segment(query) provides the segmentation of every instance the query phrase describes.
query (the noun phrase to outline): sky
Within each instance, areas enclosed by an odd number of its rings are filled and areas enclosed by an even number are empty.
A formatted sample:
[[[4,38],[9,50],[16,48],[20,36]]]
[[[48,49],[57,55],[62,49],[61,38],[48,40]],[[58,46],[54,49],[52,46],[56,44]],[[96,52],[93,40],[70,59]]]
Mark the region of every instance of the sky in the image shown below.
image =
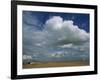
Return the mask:
[[[89,60],[89,14],[75,13],[69,13],[51,12],[45,12],[27,11],[23,11],[23,21],[22,19],[23,25],[22,24],[23,32],[22,30],[23,38],[23,60],[30,59],[34,60],[35,61],[58,61],[75,60]]]

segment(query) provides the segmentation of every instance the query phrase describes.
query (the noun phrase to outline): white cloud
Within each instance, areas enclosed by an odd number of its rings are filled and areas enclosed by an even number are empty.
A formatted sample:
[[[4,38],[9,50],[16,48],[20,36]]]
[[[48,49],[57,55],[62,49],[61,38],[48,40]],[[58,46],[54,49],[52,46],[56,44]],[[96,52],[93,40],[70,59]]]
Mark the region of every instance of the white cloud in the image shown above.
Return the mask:
[[[74,45],[70,43],[71,44],[67,44],[59,46],[61,48],[70,48]]]
[[[51,39],[49,40],[54,40],[56,43],[57,41],[61,43],[61,41],[65,41],[64,45],[66,42],[66,44],[73,43],[75,43],[87,41],[89,40],[89,32],[88,34],[85,30],[78,28],[79,27],[75,25],[74,26],[73,21],[69,20],[64,20],[60,17],[59,16],[55,16],[46,21],[45,28],[44,30],[48,32],[48,35],[46,36],[51,36],[49,38]]]
[[[67,55],[72,53],[72,55],[74,51],[74,54],[76,49],[76,53],[82,52],[82,53],[84,52],[85,53],[89,52],[89,33],[88,33],[84,30],[79,28],[78,26],[73,24],[74,22],[71,20],[63,20],[63,18],[59,16],[54,16],[52,17],[46,21],[44,25],[44,29],[42,30],[26,30],[22,31],[24,32],[24,38],[23,36],[24,43],[24,47],[23,52],[27,52],[23,54],[27,54],[34,55],[32,54],[38,55],[35,53],[42,54],[48,54],[52,56],[61,57],[63,53],[66,53]],[[57,53],[55,54],[50,54],[50,49],[52,49],[56,51],[56,49],[60,49],[58,48],[69,48],[74,50],[72,50],[66,51],[68,50],[62,51],[62,54],[57,51]],[[53,53],[52,50],[51,52]],[[28,27],[27,25],[26,27]]]
[[[25,60],[28,59],[32,59],[32,57],[28,55],[23,55],[23,59]]]
[[[62,18],[58,16],[53,16],[55,17],[52,17],[48,20],[47,20],[45,24],[45,28],[48,30],[56,30],[61,28],[62,27],[63,19]]]

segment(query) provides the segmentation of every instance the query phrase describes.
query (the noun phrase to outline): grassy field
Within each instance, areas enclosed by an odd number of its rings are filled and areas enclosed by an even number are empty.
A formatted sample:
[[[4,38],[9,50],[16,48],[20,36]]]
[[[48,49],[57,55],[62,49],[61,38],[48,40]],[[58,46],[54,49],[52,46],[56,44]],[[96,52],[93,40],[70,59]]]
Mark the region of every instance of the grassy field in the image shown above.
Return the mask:
[[[33,68],[40,68],[53,67],[61,67],[74,66],[84,66],[89,65],[89,62],[87,61],[64,61],[62,62],[32,62],[32,64],[24,64],[23,67],[24,69]]]

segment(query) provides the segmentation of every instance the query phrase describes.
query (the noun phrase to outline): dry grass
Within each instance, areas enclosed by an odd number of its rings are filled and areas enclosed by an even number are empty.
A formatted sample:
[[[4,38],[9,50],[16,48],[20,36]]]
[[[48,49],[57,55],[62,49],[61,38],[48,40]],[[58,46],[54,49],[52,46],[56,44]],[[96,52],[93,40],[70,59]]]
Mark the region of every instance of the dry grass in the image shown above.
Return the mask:
[[[75,66],[84,66],[89,65],[89,62],[87,61],[65,61],[63,62],[33,62],[33,64],[27,64],[23,65],[23,68],[27,69],[26,68],[28,69],[29,68],[40,68],[53,67],[62,67]]]

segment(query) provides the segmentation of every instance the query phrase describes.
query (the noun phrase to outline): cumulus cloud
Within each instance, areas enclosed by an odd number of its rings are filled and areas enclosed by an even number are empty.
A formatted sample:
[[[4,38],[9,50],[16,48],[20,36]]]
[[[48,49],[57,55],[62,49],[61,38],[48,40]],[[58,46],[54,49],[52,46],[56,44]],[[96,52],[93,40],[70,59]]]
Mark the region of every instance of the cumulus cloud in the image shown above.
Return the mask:
[[[69,20],[64,20],[60,17],[59,16],[55,16],[46,21],[45,27],[45,31],[47,31],[49,35],[47,36],[50,36],[50,39],[54,39],[55,42],[59,42],[57,44],[61,43],[62,44],[74,43],[85,42],[89,40],[89,32],[88,34],[85,30],[78,28],[79,27],[75,25],[74,26],[73,21]]]
[[[67,57],[68,55],[72,56],[72,53],[75,57],[74,53],[75,54],[85,53],[82,56],[86,53],[87,55],[89,51],[89,32],[88,34],[85,30],[81,29],[76,25],[73,24],[75,23],[71,20],[63,20],[63,18],[59,16],[54,16],[52,17],[46,21],[43,27],[44,27],[43,30],[37,30],[33,28],[34,29],[23,29],[23,51],[24,53],[22,54],[27,54],[33,56],[33,55],[37,55],[39,56],[41,54],[48,58],[51,57],[62,57],[66,56],[65,59],[69,59]],[[25,28],[29,26],[24,26]]]

